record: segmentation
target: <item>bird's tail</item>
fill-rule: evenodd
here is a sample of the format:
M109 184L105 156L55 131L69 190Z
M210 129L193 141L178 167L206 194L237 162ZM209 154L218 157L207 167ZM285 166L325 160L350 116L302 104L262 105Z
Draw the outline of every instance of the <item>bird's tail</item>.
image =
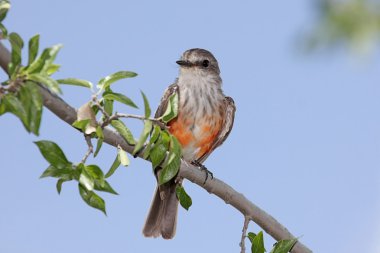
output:
M164 239L171 239L174 237L176 230L177 217L178 209L178 201L175 190L176 188L176 183L172 182L168 182L167 185L162 185L156 188L149 212L144 225L143 232L144 236L149 237L157 237L161 235Z

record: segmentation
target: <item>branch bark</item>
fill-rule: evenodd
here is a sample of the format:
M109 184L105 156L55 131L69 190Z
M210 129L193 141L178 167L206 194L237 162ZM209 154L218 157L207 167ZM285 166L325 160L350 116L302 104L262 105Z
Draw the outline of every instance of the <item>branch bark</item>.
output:
M204 184L204 173L194 166L182 161L179 176L187 179L203 188L208 192L213 194L219 197L226 203L231 205L242 213L243 217L247 217L261 227L264 231L270 235L276 240L291 239L295 238L286 228L270 215L250 201L243 195L224 182L216 178L209 180ZM51 92L41 84L40 87L41 93L43 97L44 106L61 119L70 125L75 121L77 116L75 108L72 107L59 97ZM104 142L108 144L117 147L119 144L127 153L132 153L134 146L129 145L118 133L109 128L104 128ZM0 42L0 67L7 73L9 63L11 58L9 51ZM293 248L291 252L294 253L308 253L313 252L299 241L298 241ZM142 158L143 154L142 152L138 157Z

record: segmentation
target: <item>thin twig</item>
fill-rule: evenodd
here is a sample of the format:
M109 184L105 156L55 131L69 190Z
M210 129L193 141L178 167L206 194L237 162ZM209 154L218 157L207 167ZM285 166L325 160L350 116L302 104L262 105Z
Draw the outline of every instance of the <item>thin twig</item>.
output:
M167 127L163 122L158 119L154 118L147 118L144 116L132 114L119 113L115 113L115 114L105 119L101 126L103 128L110 124L113 120L116 120L120 118L130 118L142 120L148 120L155 124L159 126L163 129L167 129Z
M244 216L244 223L242 231L241 241L239 245L240 245L241 249L241 253L245 253L246 248L245 247L245 240L247 232L248 226L250 219L248 216Z
M139 115L130 114L120 113L116 113L116 114L111 116L110 118L110 122L111 121L115 119L122 118L131 118L143 120L148 120L155 124L156 124L162 128L163 129L167 129L167 127L160 119L152 118L147 118L143 116Z
M152 118L147 118L144 116L132 114L118 113L113 114L115 115L109 115L101 105L96 95L93 95L92 100L93 101L95 106L101 111L104 116L104 121L100 124L103 129L107 126L114 120L116 120L120 118L132 118L142 120L148 120L155 124L157 124L162 129L167 129L167 127L160 119Z
M81 163L83 163L84 164L91 153L93 153L93 146L91 140L91 136L89 135L85 135L85 139L87 143L88 147L88 149L85 155L81 161Z

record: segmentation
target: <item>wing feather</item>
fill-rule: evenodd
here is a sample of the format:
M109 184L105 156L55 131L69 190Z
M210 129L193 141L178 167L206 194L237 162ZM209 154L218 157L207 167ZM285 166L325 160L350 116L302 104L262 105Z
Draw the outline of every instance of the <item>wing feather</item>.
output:
M163 97L162 97L159 105L155 113L155 118L159 118L160 117L165 113L168 103L169 99L172 94L177 93L179 97L179 88L177 84L178 83L175 83L171 85L165 90Z

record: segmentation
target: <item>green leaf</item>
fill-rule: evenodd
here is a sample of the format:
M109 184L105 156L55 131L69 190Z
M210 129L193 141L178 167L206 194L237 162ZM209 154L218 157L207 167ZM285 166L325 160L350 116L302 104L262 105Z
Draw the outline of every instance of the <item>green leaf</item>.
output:
M251 243L253 242L253 240L257 235L255 233L251 232L249 232L247 237L248 237Z
M7 38L8 34L8 32L5 26L1 23L0 24L0 30L2 34L3 39L4 38Z
M74 78L68 78L64 79L58 79L57 82L61 84L64 84L78 86L86 87L91 89L93 86L93 85L90 81Z
M162 163L166 156L167 148L161 143L157 143L157 144L153 146L153 147L150 151L150 161L151 159L153 169L154 169Z
M90 206L99 210L100 210L106 215L105 203L103 199L95 193L92 191L87 190L85 187L80 184L78 184L80 194L83 200Z
M100 110L98 106L96 105L92 105L91 107L95 115L97 115ZM101 101L99 102L102 107L102 103L104 102Z
M54 61L58 53L63 46L62 44L59 44L52 46L49 51L48 57L46 58L42 68L41 71L41 73L46 73L49 68Z
M137 74L133 72L127 71L119 71L103 78L99 81L98 86L101 89L105 89L111 85L113 83L121 79L127 78L131 78L137 76Z
M192 205L192 201L191 197L187 194L183 186L179 185L177 185L176 188L176 194L179 201L182 207L188 210L191 205Z
M34 142L38 147L41 153L46 160L53 166L59 169L64 168L69 165L71 165L71 164L67 159L65 155L61 149L56 143L49 141L44 140L42 141L38 141Z
M99 166L95 165L88 165L86 166L85 167L86 170L94 179L99 180L104 180L104 174L102 170L101 170Z
M145 118L149 118L151 114L151 110L148 99L147 98L145 94L141 91L142 96L144 101L145 117Z
M61 65L55 64L53 63L47 68L46 73L49 77L50 76L56 72L60 69Z
M74 180L79 181L80 176L83 170L85 170L85 165L82 163L78 163L80 164L73 165L74 170L73 171L73 179L76 179Z
M152 150L155 145L154 145L156 141L157 141L160 136L161 130L159 126L158 125L154 125L149 142L144 151L143 158L147 160L149 158L151 150Z
M85 169L90 176L94 179L94 183L97 182L100 186L104 186L105 182L105 179L103 171L96 165L89 165L85 167Z
M104 109L109 116L112 115L113 111L113 105L114 101L113 100L103 99Z
M79 183L85 187L88 191L92 191L94 188L94 183L95 185L94 178L88 171L86 168L82 170L82 171L79 178Z
M107 181L104 181L104 185L102 187L99 183L95 182L95 185L94 189L100 191L107 192L113 194L118 195L118 194L111 186Z
M178 95L177 93L173 93L169 98L168 104L165 112L163 116L162 115L162 120L166 123L177 117L178 113Z
M83 132L85 132L87 125L90 123L90 119L86 119L82 120L79 120L78 122L78 120L72 123L72 126L82 131Z
M124 104L130 106L134 108L138 108L136 104L129 98L122 94L119 93L107 92L108 91L104 92L102 96L103 96L104 99L113 100L115 100Z
M161 131L161 133L159 141L164 145L167 150L169 150L170 143L171 139L171 136L169 132L165 130L163 131Z
M153 147L153 145L149 143L148 143L145 148L144 151L143 158L144 160L148 160L149 156L150 156L150 152Z
M0 3L0 22L2 22L5 18L11 6L9 2L10 1L4 0L2 0Z
M20 49L22 49L24 45L24 43L22 39L19 34L18 34L14 32L13 32L9 34L9 39L11 44L13 44L13 43Z
M43 99L38 86L35 83L29 82L24 83L19 90L18 97L25 111L26 115L25 122L23 122L26 129L30 132L34 133L35 135L39 135L39 130L41 119L43 107Z
M52 66L56 56L58 52L62 47L62 45L58 44L60 45L56 45L49 48L44 49L43 53L37 58L27 67L26 71L28 74L32 74L39 73L44 75L47 76L49 68Z
M161 131L161 129L158 125L154 125L154 126L150 139L149 143L151 144L155 143L158 139L160 135Z
M111 121L111 124L124 139L131 145L135 145L136 143L136 142L131 131L127 128L123 122L119 120L115 120Z
M182 156L181 145L175 136L171 135L170 136L170 152L174 153L176 156L180 157Z
M104 138L103 130L102 130L101 126L98 125L96 129L96 134L98 138L98 140L95 152L94 153L94 157L96 157L102 146Z
M165 131L163 131L162 134L163 139L162 137L163 142L168 142L168 137L170 140L169 153L168 157L169 157L166 161L162 166L163 168L159 175L158 179L160 185L165 183L169 181L176 176L179 170L181 162L181 147L178 141L174 136L170 135ZM167 151L168 147L166 147ZM152 160L152 155L151 158Z
M72 180L74 175L74 168L73 170L71 164L63 168L57 168L51 165L44 171L40 177L41 178L51 177L64 179L65 180Z
M69 180L64 179L60 178L57 182L56 184L56 188L59 195L61 192L63 183L69 181Z
M101 126L98 125L96 129L96 136L99 138L104 139L103 128L102 130Z
M118 148L118 158L121 164L122 165L126 167L129 166L130 162L130 161L126 153L122 148Z
M33 62L34 62L37 56L39 47L39 40L40 36L41 35L37 34L36 35L32 37L29 41L28 45L29 49L28 56L28 65L29 65Z
M149 135L152 128L152 122L149 120L145 120L144 123L144 128L136 145L133 151L133 155L134 155L142 149Z
M29 80L36 81L34 82L40 83L44 85L49 88L49 89L55 93L59 94L62 93L60 88L58 82L50 77L50 76L43 74L30 74L32 75L28 75L27 78Z
M5 112L3 113L8 112L12 113L20 119L28 131L29 133L29 128L26 111L25 110L22 103L20 101L14 94L8 93L2 97L2 107L3 107L2 111Z
M12 77L15 73L16 69L21 65L21 51L23 47L24 44L22 38L16 33L13 32L9 34L9 40L11 44L12 49L11 52L11 62L9 65L9 72Z
M39 88L35 84L30 82L27 82L20 86L20 88L17 97L12 94L7 94L3 96L1 109L2 113L8 112L12 113L18 117L21 121L28 132L31 132L38 136L41 119L42 111L42 97Z
M7 112L7 108L6 108L5 104L1 98L0 99L0 116L6 113Z
M263 232L261 231L253 238L252 243L251 252L254 253L264 253L266 251L264 247Z
M96 157L98 154L102 146L103 142L104 139L102 138L98 138L96 149L94 153L94 157Z
M40 178L53 177L58 177L58 179L61 175L60 176L60 171L64 169L59 169L51 165L41 174Z
M299 239L295 238L293 239L285 240L281 240L276 243L275 243L274 247L271 251L270 253L286 253L291 251L291 250L294 246L298 240Z
M172 179L176 176L179 170L181 162L181 158L176 155L177 154L171 153L169 156L168 162L164 165L162 170L159 174L158 181L160 185L166 183Z
M117 155L112 165L111 166L111 167L107 173L106 172L105 178L107 178L111 176L112 174L113 176L113 174L120 165L119 155Z
M45 63L46 59L47 58L49 57L49 53L51 49L49 48L45 48L40 56L37 58L31 63L27 66L27 73L30 74L36 73L40 73Z

